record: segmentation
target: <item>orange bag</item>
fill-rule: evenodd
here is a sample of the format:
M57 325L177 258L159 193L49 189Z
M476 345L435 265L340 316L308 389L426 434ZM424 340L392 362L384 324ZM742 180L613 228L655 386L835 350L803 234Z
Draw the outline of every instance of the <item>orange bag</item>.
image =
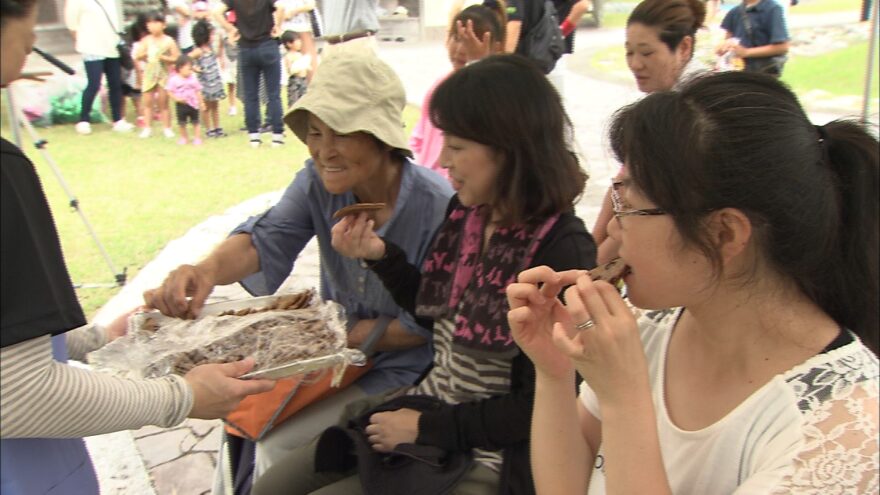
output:
M274 427L280 424L300 410L331 395L348 386L371 368L373 362L369 361L365 366L348 365L338 387L330 386L334 370L328 369L314 372L307 375L301 375L277 380L275 387L270 391L246 397L224 420L226 424L225 429L227 433L253 441L258 441Z

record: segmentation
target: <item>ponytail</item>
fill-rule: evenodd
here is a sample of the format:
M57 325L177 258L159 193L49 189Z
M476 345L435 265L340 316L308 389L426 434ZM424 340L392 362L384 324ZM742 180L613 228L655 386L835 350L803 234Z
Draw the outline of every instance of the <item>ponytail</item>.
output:
M880 208L880 154L877 141L858 122L837 120L817 129L823 152L823 165L831 168L839 194L840 218L838 233L837 254L825 266L825 282L822 287L819 304L838 322L857 333L866 345L877 354L880 329L880 274L878 270L878 247Z

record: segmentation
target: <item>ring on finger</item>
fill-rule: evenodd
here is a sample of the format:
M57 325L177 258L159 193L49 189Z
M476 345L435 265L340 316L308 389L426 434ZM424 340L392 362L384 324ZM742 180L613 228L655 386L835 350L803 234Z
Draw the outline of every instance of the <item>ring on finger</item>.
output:
M580 331L589 329L595 326L595 324L593 320L589 319L585 321L575 325L575 329L576 329Z

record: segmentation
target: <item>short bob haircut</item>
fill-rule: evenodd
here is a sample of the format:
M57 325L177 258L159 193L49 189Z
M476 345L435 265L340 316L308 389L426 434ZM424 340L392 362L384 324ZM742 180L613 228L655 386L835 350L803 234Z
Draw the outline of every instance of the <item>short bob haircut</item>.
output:
M756 262L789 281L840 324L858 334L869 348L877 352L878 322L878 277L878 212L880 208L880 153L877 139L854 121L833 121L821 127L813 126L790 89L770 76L741 72L728 72L694 78L677 91L655 93L618 111L613 120L610 133L612 147L619 160L625 163L634 185L652 202L671 215L683 242L700 250L714 264L716 276L721 276L721 254L706 228L705 218L711 211L732 207L746 214L752 224ZM753 270L743 280L748 284L757 271Z
M430 103L430 121L444 133L483 144L501 153L503 157L494 207L500 212L502 225L518 224L541 219L554 214L573 210L573 203L582 192L587 178L572 150L573 133L571 123L563 108L559 95L541 71L530 61L518 55L494 55L467 66L453 73L436 88Z

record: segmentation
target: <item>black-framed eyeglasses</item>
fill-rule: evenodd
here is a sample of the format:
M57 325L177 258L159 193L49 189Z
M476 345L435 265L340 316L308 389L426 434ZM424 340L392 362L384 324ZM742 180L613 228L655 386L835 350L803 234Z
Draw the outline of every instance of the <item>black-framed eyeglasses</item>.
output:
M669 214L668 212L659 208L635 209L626 209L624 206L621 198L619 189L626 185L623 181L615 180L617 181L612 181L611 196L612 207L613 213L619 223L621 217L630 216L656 216Z

